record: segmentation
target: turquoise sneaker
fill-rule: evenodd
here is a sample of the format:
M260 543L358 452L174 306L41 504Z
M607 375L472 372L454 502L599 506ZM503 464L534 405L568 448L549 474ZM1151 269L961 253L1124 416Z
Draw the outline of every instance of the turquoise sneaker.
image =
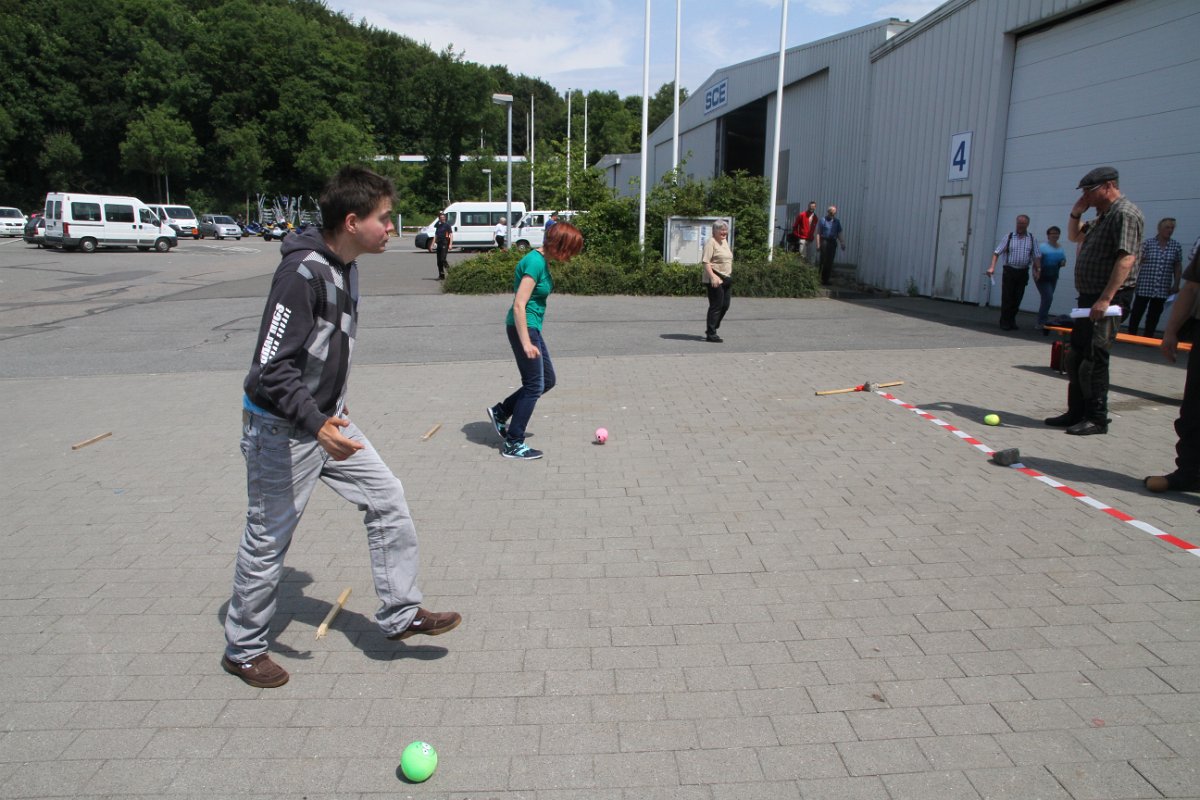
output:
M506 441L501 451L501 455L506 458L514 459L529 460L539 459L543 457L543 452L528 447L523 441L512 442Z
M487 408L486 413L496 432L502 439L506 439L507 429L506 420L503 416L501 405L497 405Z

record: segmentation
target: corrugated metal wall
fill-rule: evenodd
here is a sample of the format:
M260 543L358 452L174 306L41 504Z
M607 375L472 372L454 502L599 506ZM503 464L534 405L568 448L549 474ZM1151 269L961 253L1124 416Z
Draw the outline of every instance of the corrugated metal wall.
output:
M921 294L932 294L939 202L942 196L971 195L973 200L963 299L978 298L992 248L1001 187L1016 33L1064 14L1100 4L1092 0L956 0L941 7L875 52L867 181L863 213L871 226L870 236L854 238L862 247L849 258L858 263L860 280L902 291L911 279ZM969 179L950 181L951 136L968 130L973 135ZM1103 54L1097 52L1097 76L1105 70Z
M1144 212L1147 236L1153 235L1158 220L1171 215L1179 220L1175 236L1187 249L1200 233L1200 74L1196 48L1200 35L1200 4L1192 0L1147 0L1110 6L1017 40L1001 194L991 241L1004 237L1019 212L1030 215L1033 232L1040 238L1050 224L1066 229L1068 212L1079 194L1075 188L1080 177L1097 164L1112 164L1120 170L1122 191ZM1052 311L1061 312L1075 305L1072 275L1068 269L1060 279ZM1099 52L1120 54L1100 70L1095 69ZM1037 294L1029 291L1022 307L1037 310ZM1067 246L1069 267L1074 265L1074 247Z
M861 208L869 116L870 52L906 25L887 20L787 51L782 127L783 149L789 151L786 202L796 204L815 198L822 207L836 203L849 235ZM762 174L770 175L774 122L774 97L779 59L774 54L719 70L680 108L681 152L695 151L685 170L699 178L711 179L717 164L715 119L740 107L766 97L767 135ZM671 168L672 125L670 118L650 136L653 163L649 165L650 179L656 181ZM728 80L728 105L706 116L703 112L705 90L723 80ZM776 224L791 223L781 217Z

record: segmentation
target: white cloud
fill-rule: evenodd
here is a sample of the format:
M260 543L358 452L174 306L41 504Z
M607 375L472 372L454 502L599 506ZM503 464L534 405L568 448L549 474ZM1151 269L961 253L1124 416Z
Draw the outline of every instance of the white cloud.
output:
M469 60L483 65L503 64L512 72L540 78L562 91L569 87L618 91L622 96L642 93L643 0L588 0L574 5L519 0L498 4L484 0L462 0L450 7L423 0L326 0L330 7L377 27L395 31L440 51L450 45ZM694 92L717 69L777 51L781 0L744 0L732 5L725 0L683 0L682 84ZM819 39L892 16L916 19L939 5L919 0L794 0L789 8L789 46ZM675 3L656 0L652 6L651 92L672 79L674 73Z

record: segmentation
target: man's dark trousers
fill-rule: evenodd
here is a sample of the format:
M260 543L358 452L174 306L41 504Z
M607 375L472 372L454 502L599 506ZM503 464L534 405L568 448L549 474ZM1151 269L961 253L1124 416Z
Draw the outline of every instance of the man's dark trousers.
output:
M1200 357L1193 351L1189 354L1184 393L1179 415L1175 423L1175 429L1178 436L1176 447L1176 474L1188 484L1194 485L1200 482Z
M1089 420L1101 424L1108 424L1107 405L1111 352L1121 320L1117 315L1094 322L1088 317L1074 319L1067 358L1068 390L1068 413L1073 421ZM1132 289L1123 289L1115 295L1112 304L1127 308L1132 295ZM1078 308L1089 308L1099 300L1099 293L1078 295Z
M834 259L838 244L837 239L831 239L827 238L822 240L820 248L820 278L822 285L829 285L832 275Z
M448 269L447 257L449 242L445 240L439 239L436 244L436 251L437 265L439 278L443 277Z
M1000 321L1002 327L1015 327L1016 316L1023 298L1030 275L1029 267L1019 268L1006 265L1003 267L1002 284L1002 295Z

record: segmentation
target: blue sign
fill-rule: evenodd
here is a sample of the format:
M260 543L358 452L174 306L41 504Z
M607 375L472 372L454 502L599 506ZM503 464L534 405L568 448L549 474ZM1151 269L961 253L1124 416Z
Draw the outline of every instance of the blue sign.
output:
M728 101L728 80L724 79L719 83L711 87L705 92L704 107L704 114L706 115L726 105Z

